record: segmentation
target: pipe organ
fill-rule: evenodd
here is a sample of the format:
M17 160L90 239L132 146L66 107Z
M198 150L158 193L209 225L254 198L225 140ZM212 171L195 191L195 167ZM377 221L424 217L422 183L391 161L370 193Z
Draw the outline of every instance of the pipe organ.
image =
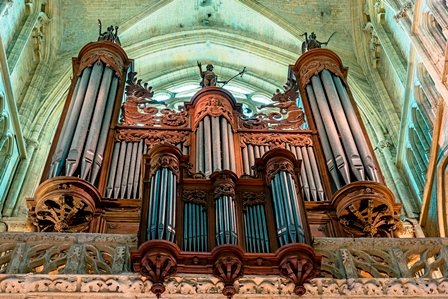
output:
M254 115L248 116L229 91L218 86L205 86L177 109L170 109L153 100L151 87L142 84L128 68L130 61L120 46L108 41L87 44L74 61L74 74L67 102L48 158L43 176L34 198L29 199L30 216L38 231L121 233L138 233L139 247L131 254L134 268L153 282L152 291L158 296L164 292L166 279L177 272L213 274L224 283L223 294L230 297L237 291L233 283L244 274L279 274L295 282L295 294L304 294L303 284L318 273L321 258L312 248L313 236L393 237L400 207L384 184L377 162L346 81L347 71L336 54L327 49L313 49L305 53L289 69L288 81L283 91L277 90L269 104L260 106Z

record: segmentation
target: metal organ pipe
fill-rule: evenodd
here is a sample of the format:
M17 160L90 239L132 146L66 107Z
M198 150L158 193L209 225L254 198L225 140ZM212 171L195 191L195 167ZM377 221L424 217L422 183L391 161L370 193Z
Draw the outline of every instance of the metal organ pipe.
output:
M73 176L80 162L82 151L86 141L86 137L94 107L103 74L104 66L100 61L94 64L88 86L86 91L85 98L82 105L81 112L78 119L75 131L66 162L66 175Z
M236 165L234 151L234 144L232 128L225 117L213 117L206 115L198 124L196 134L196 163L197 171L203 172L208 178L214 171L229 170L235 171Z
M350 176L350 172L348 167L347 158L344 152L343 147L339 139L339 135L338 133L332 117L331 112L328 106L328 100L326 96L319 76L316 75L311 78L312 86L314 92L317 105L319 109L316 111L312 108L315 115L320 113L324 126L323 128L327 134L331 149L338 169L346 184L351 183Z
M90 171L95 157L95 153L99 138L100 138L101 127L104 117L107 102L110 91L111 84L113 73L112 69L106 67L103 72L103 76L94 107L95 110L92 116L88 132L87 140L85 146L82 157L81 166L81 178L86 179Z
M322 147L326 162L327 166L332 177L334 183L338 189L342 186L339 179L338 169L336 167L332 151L322 119L320 115L312 86L308 85L306 88L308 98L313 112L316 125L319 132L319 136L321 141Z
M108 97L106 109L101 126L101 130L99 139L95 154L95 158L91 175L90 182L94 183L98 174L100 168L103 162L104 152L107 140L113 109L118 87L118 78L114 76L112 80L111 88Z
M329 71L324 69L321 73L321 79L323 83L327 97L327 103L329 103L336 127L338 128L345 151L348 157L347 158L352 171L358 181L362 181L365 180L365 176L364 167L348 123L341 103L333 81L332 75Z
M61 132L59 140L56 147L55 153L53 154L50 175L48 176L52 177L61 175L61 171L69 149L67 145L72 140L73 136L79 116L79 115L88 85L92 69L91 67L84 69L81 76L78 80L77 84L75 88L71 103Z
M355 141L365 167L367 175L371 180L375 181L379 181L379 176L371 153L368 147L367 142L364 135L358 120L357 120L355 112L348 95L346 90L342 83L341 79L333 74L333 79L346 116L351 129L352 135Z

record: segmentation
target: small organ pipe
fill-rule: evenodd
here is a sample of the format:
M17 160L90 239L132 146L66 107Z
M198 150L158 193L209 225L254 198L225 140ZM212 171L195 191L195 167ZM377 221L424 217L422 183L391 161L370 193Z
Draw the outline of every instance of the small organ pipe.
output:
M243 168L243 173L247 175L250 175L249 156L248 158L248 146L246 143L246 146L242 148Z
M97 147L101 131L101 127L103 120L109 93L110 93L111 84L113 73L112 69L106 67L103 72L101 83L96 100L94 104L95 113L93 113L91 122L88 126L88 134L86 143L83 152L81 164L81 178L87 179L91 169L95 156L96 147Z
M222 164L223 162L222 169L225 170L230 170L229 149L229 136L227 130L227 120L223 117L220 118L221 140L222 144L222 148L220 152L222 156Z
M321 73L321 77L327 96L331 100L327 101L330 105L331 111L334 118L334 122L340 133L342 141L348 161L353 173L359 182L365 180L365 176L364 167L353 137L338 95L330 72L324 69Z
M119 198L120 189L122 180L124 165L125 161L127 145L125 141L121 142L120 151L117 168L117 171L114 184L114 198Z
M205 116L204 119L204 143L205 151L204 149L205 168L204 166L205 172L205 174L208 178L212 172L212 143L211 145L212 140L211 139L210 120L209 116Z
M137 157L138 153L138 149L139 143L134 142L133 144L132 142L132 151L130 164L128 180L127 181L127 189L126 198L131 198L133 186L134 184L134 179L136 164Z
M101 132L99 137L98 144L96 149L95 158L93 166L92 173L90 180L91 183L94 183L96 179L103 161L105 147L107 142L107 138L109 130L111 118L114 106L114 104L118 87L118 78L114 76L112 82L111 87L108 98L106 108L103 119L101 127Z
M317 190L314 179L312 168L310 162L310 160L306 147L301 147L301 150L304 164L307 176L307 178L309 178L310 191L312 200L317 201L318 199Z
M254 152L254 146L250 144L246 146L248 147L249 164L250 167L249 172L248 174L253 175L254 173L252 169L252 167L255 163Z
M204 173L204 156L203 158L204 150L204 134L203 121L200 121L197 128L196 133L196 171Z
M106 190L107 197L110 198L114 189L114 183L117 167L118 158L120 150L120 144L119 142L115 142L109 171L109 175L108 184Z
M164 226L166 223L165 214L166 216L167 192L168 183L167 180L167 168L162 168L161 171L160 195L159 201L158 220L158 239L164 239L164 233L165 231Z
M315 157L315 155L312 147L307 147L308 155L311 166L312 172L318 195L318 197L320 201L324 201L325 200L325 196L319 173L319 171Z
M305 165L303 161L303 159L301 151L301 147L297 147L299 146L295 147L297 159L302 161L302 167L300 167L301 175L301 179L303 192L305 196L304 196L308 201L312 200L312 198L310 196L310 188L308 182L308 180L310 180L313 178L308 178L307 173L306 175Z
M333 155L335 159L334 160L339 171L346 184L350 184L350 174L347 163L347 159L345 156L344 150L340 141L339 136L333 121L330 110L327 104L327 100L321 83L319 77L313 76L311 79L314 93L316 97L315 99L319 108L318 110L312 109L317 112L313 114L316 116L320 113L324 125L322 128L322 132L319 128L319 135L326 131L329 143L332 150ZM310 98L310 104L312 101L310 96ZM333 165L329 165L330 168Z
M221 143L220 134L219 117L213 117L211 118L212 130L212 137L211 135L213 152L212 151L213 166L212 171L218 171L222 170L221 161Z
M81 154L86 141L86 137L94 108L101 79L104 67L100 61L94 64L92 72L86 92L85 97L73 137L68 155L66 161L66 175L72 176L76 170L80 161Z
M121 183L121 187L120 191L121 195L121 198L126 198L126 191L128 184L127 185L128 180L129 172L131 161L132 154L133 144L132 142L128 142L126 148L126 153L124 165L123 169L123 173Z
M259 146L254 146L254 152L255 150L254 154L255 158L260 158L260 151Z
M348 96L347 92L342 83L341 79L338 77L333 75L333 79L343 107L354 138L358 149L361 155L367 174L371 180L375 181L379 181L379 176L369 149L364 135L359 122L356 117L356 114Z
M229 147L227 152L230 156L229 155L230 163L230 169L232 172L236 172L236 164L235 155L234 138L232 128L230 124L228 122L227 124L227 128L229 144Z
M138 145L136 163L135 168L135 172L133 180L133 189L132 198L136 199L137 198L139 197L138 190L139 190L140 180L140 174L141 164L143 145L143 141L142 139Z

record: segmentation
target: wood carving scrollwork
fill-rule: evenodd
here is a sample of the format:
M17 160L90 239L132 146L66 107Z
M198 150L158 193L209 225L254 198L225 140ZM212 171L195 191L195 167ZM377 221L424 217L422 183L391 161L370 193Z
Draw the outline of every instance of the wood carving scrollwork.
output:
M228 196L234 198L235 196L235 182L237 179L236 175L232 172L227 170L223 170L225 171L216 172L212 174L211 179L214 183L213 182L214 194L214 198L217 199L223 196Z
M313 145L311 137L309 134L293 134L271 133L240 133L240 146L245 148L247 144L258 145L267 145L273 147L278 147L285 148L285 145L288 144L292 146L298 146L302 147L307 146L311 146Z
M179 181L180 175L179 161L177 157L175 155L168 153L161 153L155 157L151 159L150 164L150 177L151 177L161 168L166 168L170 169L177 178L177 181Z
M118 141L134 142L138 142L143 139L150 148L157 144L168 144L175 145L179 143L183 143L183 146L189 147L190 143L190 132L186 131L151 130L137 129L118 129L115 133L115 140Z
M296 81L290 78L284 87L284 92L281 92L278 88L272 98L272 103L260 106L259 109L268 108L278 108L280 112L272 112L268 114L260 112L249 118L240 115L240 126L249 129L257 129L264 130L268 129L287 130L300 130L305 122L305 115L302 109L297 106L296 101L298 97Z
M272 180L276 174L280 172L280 171L284 171L290 173L297 185L296 179L297 181L294 164L289 160L282 157L276 157L278 158L273 158L268 161L266 167L266 180L268 185L270 185Z
M115 71L115 73L118 78L122 78L123 74L123 70L124 66L121 58L110 51L105 49L98 48L94 50L85 54L81 59L78 70L76 76L80 76L83 70L88 67L91 67L94 63L101 62Z
M101 197L95 187L94 187L87 182L81 179L70 177L57 177L44 182L37 188L34 199L28 201L28 205L30 210L30 221L37 227L38 231L45 232L83 232L88 231L91 222L95 213L95 207L97 202L99 202Z
M351 235L355 237L392 237L394 232L399 225L398 212L400 206L394 203L393 195L384 185L374 182L357 182L348 185L338 191L332 200L336 207L336 212L340 222L345 230Z
M313 61L312 59L300 67L299 77L301 81L301 86L306 86L309 82L312 76L319 74L324 68L328 70L337 76L341 78L341 80L345 81L344 73L343 75L338 64L332 61L327 59L327 57L323 56L316 56Z
M207 202L207 193L206 191L198 190L184 190L182 194L182 197L183 201L197 204L206 206Z
M264 205L265 201L265 197L264 193L260 192L242 192L240 196L240 197L242 200L244 210L247 206L258 205Z
M195 110L195 114L193 123L193 127L197 128L198 123L207 115L214 117L222 116L226 118L231 125L235 132L234 121L234 117L232 113L233 109L232 105L228 101L228 100L223 97L215 94L202 98L196 106Z

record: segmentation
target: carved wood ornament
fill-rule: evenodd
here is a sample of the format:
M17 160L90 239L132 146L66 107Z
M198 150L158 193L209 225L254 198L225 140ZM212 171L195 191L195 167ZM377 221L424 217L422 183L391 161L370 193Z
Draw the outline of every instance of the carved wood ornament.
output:
M82 72L85 68L90 67L96 62L100 61L115 71L116 76L123 79L124 69L128 66L123 64L123 61L128 61L128 59L122 48L118 45L107 41L102 42L90 43L82 49L78 57L81 57L77 71L76 76L80 76Z
M96 207L100 201L101 197L95 187L86 181L72 177L57 177L46 181L40 185L36 191L34 200L27 200L31 218L38 231L57 232L84 232L89 230L90 224L96 211Z
M348 233L356 237L392 237L394 232L397 228L399 222L398 215L401 205L395 204L393 196L390 190L382 184L368 181L364 182L357 182L349 184L338 191L333 197L332 202L336 208L336 212L340 222Z
M273 147L278 147L285 148L285 145L288 144L294 146L312 146L313 144L312 140L310 135L306 134L295 134L273 133L240 133L240 146L245 148L247 144L258 145L267 145Z

